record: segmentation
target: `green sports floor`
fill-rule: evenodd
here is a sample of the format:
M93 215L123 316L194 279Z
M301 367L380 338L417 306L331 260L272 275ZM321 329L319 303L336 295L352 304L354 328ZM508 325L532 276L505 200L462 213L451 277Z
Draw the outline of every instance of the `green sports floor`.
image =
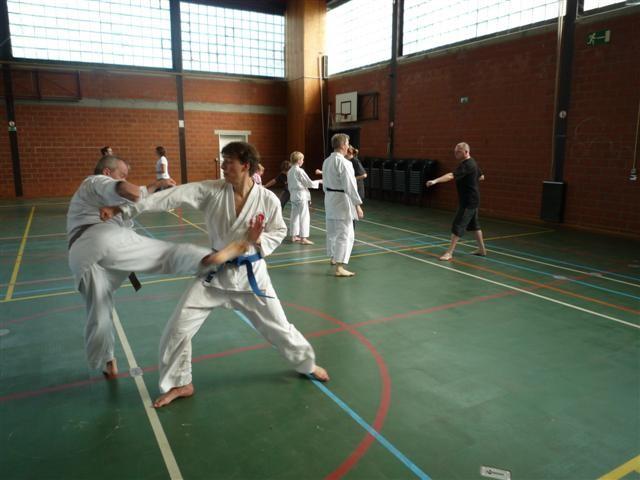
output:
M117 292L119 378L109 381L86 366L83 348L84 305L70 278L64 229L68 199L0 201L0 479L17 479L428 479L640 479L640 242L618 237L481 218L489 252L488 258L472 257L473 242L461 244L453 263L436 259L446 248L452 212L367 200L365 220L359 223L350 268L358 273L353 279L335 278L325 255L324 222L321 199L315 196L312 214L312 246L284 243L268 260L271 277L290 321L308 337L332 381L323 385L293 373L283 359L247 323L240 312L216 309L194 339L194 395L155 412L149 403L157 394L157 350L161 332L186 284L186 277L142 275L143 289L137 293L127 284ZM200 212L184 209L169 213L143 215L136 220L138 233L168 241L207 244Z

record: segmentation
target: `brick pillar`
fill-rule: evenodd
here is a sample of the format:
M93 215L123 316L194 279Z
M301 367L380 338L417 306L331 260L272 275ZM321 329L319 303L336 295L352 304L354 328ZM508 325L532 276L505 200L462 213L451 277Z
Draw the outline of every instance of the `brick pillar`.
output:
M320 167L323 159L323 137L321 97L322 84L320 58L324 52L326 0L288 0L286 18L287 39L286 50L287 75L287 144L289 151L298 150L305 154L306 170L310 172Z

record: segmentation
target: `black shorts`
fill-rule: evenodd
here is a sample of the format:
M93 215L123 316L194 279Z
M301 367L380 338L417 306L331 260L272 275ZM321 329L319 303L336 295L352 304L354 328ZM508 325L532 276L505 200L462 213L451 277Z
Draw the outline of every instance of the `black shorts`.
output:
M281 204L281 208L285 208L283 207L286 205L290 198L290 193L288 189L287 190L283 190L280 194L279 197Z
M465 231L477 231L481 229L478 218L478 208L465 208L459 207L454 218L451 231L455 236L462 237Z

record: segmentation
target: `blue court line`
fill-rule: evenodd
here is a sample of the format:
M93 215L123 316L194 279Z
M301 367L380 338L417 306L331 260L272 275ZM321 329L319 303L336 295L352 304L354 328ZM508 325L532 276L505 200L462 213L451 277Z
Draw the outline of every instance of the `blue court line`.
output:
M144 231L147 235L149 237L153 239L157 239L156 238L145 226L140 223L135 219L133 221L134 225L138 227Z
M591 283L573 279L568 277L564 277L565 281L582 285L591 288L599 290L616 295L628 297L636 300L640 300L640 296L633 295L628 293L599 286ZM546 276L550 276L556 279L556 275L548 272L524 266L509 262L498 260L492 257L483 257L484 261L505 265L517 269L527 271ZM487 243L487 248L494 249L496 248L494 246ZM520 253L516 250L512 251ZM584 272L584 274L588 274L588 272Z
M350 416L385 448L398 459L419 478L425 480L430 480L432 479L403 454L384 437L364 420L342 400L325 386L308 373L306 376L326 395L332 400L344 411ZM242 312L234 309L234 312L248 325L256 332L255 328L247 317Z
M579 268L589 271L583 273L587 274L591 272L609 275L636 281L640 281L640 277L637 277L611 272L589 265L578 264L564 261L555 258L540 256L519 250L511 249L503 247L498 247L490 243L486 243L487 247L491 244L491 249L499 251L501 250L513 253L518 254L524 257L530 257L536 259L546 260L550 262L553 262L559 265L562 264ZM442 237L443 242L448 240ZM431 235L439 238L437 235Z
M419 478L425 480L431 480L429 476L425 473L394 446L383 436L367 423L354 411L336 395L332 392L321 382L317 380L311 375L306 375L312 380L313 384L317 387L337 404L343 410L349 415L384 447L399 460Z
M407 248L436 245L448 240L444 239L440 240L426 241L417 240L421 236L408 236L385 240L391 242L409 240L415 240L414 244L398 247L403 249ZM640 297L623 292L598 286L587 282L576 280L566 277L566 281L614 294L629 297L635 300L640 300ZM502 261L489 257L485 257L485 260L504 265L517 269L528 271L542 275L554 277L554 275L548 272L518 265L514 263ZM269 259L268 263L274 265L283 264L291 262L315 260L316 259L324 259L327 255L309 256L274 260ZM51 288L37 289L20 292L16 297L26 296L41 293L47 293L64 290L69 287L53 287ZM364 254L368 253L379 252L381 248L370 248L363 250L358 250L356 254ZM135 224L152 238L156 238L150 231L141 224L134 220ZM139 277L143 281L165 276L163 275L143 275ZM515 252L522 253L516 250L503 249ZM492 244L489 248L496 249Z
M328 259L325 253L320 255L314 255L302 257L288 258L273 260L267 256L267 261L269 265L273 265L284 264L291 262L310 260L321 259ZM424 242L418 241L417 243L409 245L405 245L396 248L403 249L417 247L421 247L431 245L436 245L442 242ZM377 252L381 252L381 248L379 247L377 248L368 248L363 250L359 249L351 254L353 255L363 254ZM394 249L388 247L384 247L392 250Z
M524 256L530 256L528 257L554 262L558 264L562 264L566 265L580 268L593 271L595 272L623 278L636 281L640 281L640 277L636 277L628 275L621 274L604 270L591 266L573 263L564 261L549 257L535 255L517 250L510 249L503 247L499 247L493 246L490 248L497 250L503 250L508 252L517 253Z
M628 297L636 300L640 300L640 296L633 295L628 293L603 287L591 283L573 279L568 277L563 278L568 282L579 284L588 287L599 290L616 295ZM508 266L516 269L523 270L555 278L556 276L549 272L527 267L513 263L499 260L489 257L484 257L484 260L490 262Z
M70 289L76 291L72 284L71 285L45 288L29 290L19 292L19 294L14 295L14 298L18 298L40 293L49 293L59 291L66 291ZM144 283L144 281L159 278L165 278L169 275L164 274L160 274L146 275L143 274L138 277L141 282Z

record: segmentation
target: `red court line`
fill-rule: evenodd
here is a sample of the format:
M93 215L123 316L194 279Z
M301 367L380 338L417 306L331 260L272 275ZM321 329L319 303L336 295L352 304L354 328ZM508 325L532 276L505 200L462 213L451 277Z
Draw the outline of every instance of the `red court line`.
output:
M441 305L407 312L360 322L352 325L354 328L358 328L362 326L377 324L399 319L407 318L413 316L427 314L472 304L484 301L491 300L508 296L519 294L520 292L510 290L508 291L504 291L496 294L483 296L474 297L467 300L463 300Z
M354 327L325 313L315 309L308 307L290 303L283 303L286 305L322 318L330 322L338 325L350 334L356 337L358 341L366 347L372 355L378 367L378 370L381 381L380 392L380 403L372 426L377 432L381 431L389 409L391 401L391 381L387 366L382 356L363 334ZM354 466L367 451L375 439L371 434L367 433L361 442L345 460L335 470L325 477L327 479L337 480L343 476Z
M106 380L102 377L96 377L81 381L64 384L48 387L37 390L19 392L0 397L0 403L21 399L39 396L49 393L52 393L88 385L104 381Z
M0 403L2 403L16 399L37 396L72 388L76 388L82 386L106 380L100 376L88 380L53 386L31 391L19 392L0 397ZM263 349L271 346L267 343L252 345L253 346L240 347L220 352L198 356L193 358L193 362L195 363L210 359L226 357L246 351ZM78 306L66 307L56 310L43 312L14 320L13 323L17 323L31 319L43 317L55 313L85 308L83 304ZM314 338L341 332L348 329L342 325L336 328L321 330L305 334L306 338ZM142 368L144 372L156 371L159 368L155 365ZM128 372L118 374L118 378L125 378L129 376ZM376 319L366 322L362 322L357 325L363 325L369 322L374 323L381 321ZM404 318L410 314L399 314L397 318ZM284 303L287 305L297 309L297 305ZM464 300L464 304L472 303L472 300ZM479 302L483 300L487 297L477 297ZM416 316L422 313L420 311L415 311ZM138 300L133 298L124 300ZM148 296L147 298L154 298L154 296ZM455 306L455 304L446 304L448 305ZM122 302L123 298L118 301ZM439 307L432 307L436 309ZM350 328L357 328L353 326Z
M593 297L576 293L552 286L555 282L546 284L514 275L504 273L494 269L471 263L459 260L455 256L450 262L458 265L462 265L469 268L491 273L498 276L525 283L538 288L554 291L567 296L577 298L588 302L595 303L619 310L635 314L640 314L640 310L636 310L625 306L603 301ZM439 255L425 250L421 246L411 250L415 253L437 258L439 258Z

